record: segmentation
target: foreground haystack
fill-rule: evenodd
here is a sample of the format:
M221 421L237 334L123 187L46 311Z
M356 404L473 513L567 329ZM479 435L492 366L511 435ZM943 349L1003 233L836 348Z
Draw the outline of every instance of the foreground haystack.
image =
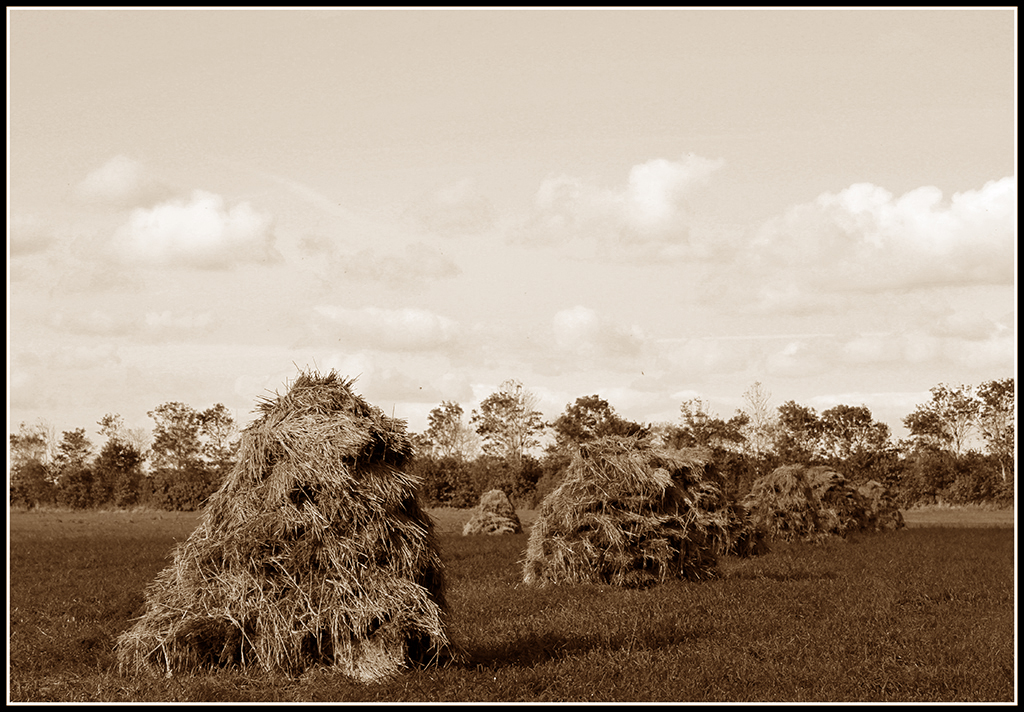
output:
M174 560L147 589L145 614L116 641L121 671L189 672L238 664L247 670L293 674L322 665L362 680L374 680L396 672L410 663L429 664L447 652L443 571L430 518L420 509L413 492L418 480L402 471L412 446L401 421L392 419L351 391L351 384L334 374L301 374L285 395L259 403L262 414L242 435L236 466L209 501L197 530L174 551Z
M462 535L483 534L493 535L510 534L522 533L522 526L514 507L506 494L501 489L493 489L483 494L477 509L463 528Z
M673 450L658 448L640 439L608 438L581 446L573 458L561 485L544 499L528 541L524 571L525 583L607 583L623 586L641 586L676 578L699 580L716 576L718 555L728 548L730 511L704 452L695 450Z
M872 513L872 503L839 473L825 466L786 465L757 480L743 502L753 524L766 532L771 539L821 541L830 537L846 537L849 533L878 530L883 519ZM880 508L891 502L886 496L879 494ZM890 512L888 522L894 518ZM902 520L897 509L896 515Z

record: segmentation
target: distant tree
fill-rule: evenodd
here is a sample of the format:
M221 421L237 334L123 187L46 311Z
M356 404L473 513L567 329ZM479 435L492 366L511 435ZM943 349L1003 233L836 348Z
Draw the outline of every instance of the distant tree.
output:
M57 500L59 504L73 508L85 508L93 505L93 474L91 468L92 445L86 436L83 427L63 432L62 439L58 445L55 461L57 488Z
M463 422L463 408L455 401L443 401L440 405L432 410L428 417L428 428L424 435L424 439L432 455L436 457L445 458L452 457L465 460L473 454L477 447L477 436L473 429Z
M144 457L137 433L128 429L120 415L108 413L98 422L100 434L106 438L106 442L102 448L93 466L94 503L99 505L108 503L118 507L126 507L137 503L139 499Z
M21 422L18 432L10 434L10 453L12 464L18 465L31 460L36 461L47 467L52 463L56 448L56 444L53 434L53 427L44 421L40 421L32 425Z
M733 417L726 421L711 413L706 402L698 398L691 398L683 401L680 407L680 432L673 434L674 445L690 447L695 446L733 448L745 442L744 431L749 423L749 415L739 410Z
M201 444L200 453L207 466L219 481L233 465L238 443L238 429L234 420L227 408L221 403L217 403L199 414L199 435Z
M858 453L883 450L887 447L890 434L888 425L874 420L870 410L865 406L838 405L823 412L820 419L820 437L821 449L826 456L839 459L848 459Z
M53 503L55 495L54 485L50 477L49 469L38 460L31 459L13 463L10 472L10 505L15 506L23 506L31 509L38 506Z
M484 453L504 458L515 463L520 463L526 452L540 443L540 435L545 427L542 415L536 408L538 401L537 397L524 388L521 382L511 379L502 383L497 391L482 401L479 411L473 410L471 422L482 439Z
M932 396L929 403L920 405L902 420L904 424L915 438L951 452L956 457L963 454L968 439L977 422L981 407L981 402L974 394L971 386L963 385L951 387L944 384L940 384L930 389Z
M986 443L988 452L998 462L1003 483L1014 471L1015 424L1015 381L1011 378L984 382L979 386L977 394L980 400L979 424L981 433Z
M203 445L200 436L200 427L202 423L202 415L191 407L181 402L167 402L146 414L155 421L151 448L153 464L155 468L170 468L180 471L195 467L200 461Z
M147 413L155 422L151 449L154 470L148 487L153 506L190 511L199 508L204 500L215 490L233 461L235 445L232 440L235 430L233 419L221 403L202 412L180 402L168 402Z
M812 408L798 404L791 400L778 407L778 427L775 434L775 451L783 464L809 464L814 458L819 447L822 424L816 412Z
M762 456L770 450L775 436L776 420L770 407L771 393L757 380L744 392L743 397L745 406L742 412L746 414L747 420L743 432L747 446L751 454L756 457Z
M144 428L139 427L131 428L126 425L121 415L114 413L107 413L98 422L100 435L108 440L115 439L130 445L136 450L144 455L150 448L152 438L150 433Z
M607 401L596 395L578 397L573 404L567 404L565 411L552 423L557 447L580 444L600 437L613 436L629 437L643 435L646 431L645 427L637 423L621 418Z
M10 468L9 472L10 504L17 506L25 506L30 508L53 502L55 494L53 481L52 454L55 448L52 436L52 427L41 421L31 426L22 422L17 433L11 433L9 437Z

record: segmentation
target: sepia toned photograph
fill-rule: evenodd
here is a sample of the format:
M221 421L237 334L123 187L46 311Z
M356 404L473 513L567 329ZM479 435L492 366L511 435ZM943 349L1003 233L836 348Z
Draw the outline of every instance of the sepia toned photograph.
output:
M909 8L38 8L7 7L7 129L8 703L1017 703L1015 498L1017 239L1017 8Z

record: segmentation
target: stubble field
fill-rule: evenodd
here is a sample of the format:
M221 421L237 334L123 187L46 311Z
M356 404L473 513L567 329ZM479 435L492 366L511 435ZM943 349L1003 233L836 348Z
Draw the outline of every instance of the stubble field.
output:
M767 556L750 559L722 558L720 579L702 583L672 582L640 591L593 585L532 588L521 585L521 566L529 533L496 537L460 535L470 510L428 510L437 524L449 582L450 636L463 659L444 669L410 670L385 683L365 685L316 669L296 678L269 679L232 670L203 675L160 678L118 676L113 653L114 640L140 612L145 588L170 561L171 548L194 530L199 514L159 512L11 512L9 518L9 700L16 702L313 702L742 701L1015 702L1015 519L1012 511L934 509L905 512L908 529L819 545L778 543ZM527 531L537 512L519 511Z

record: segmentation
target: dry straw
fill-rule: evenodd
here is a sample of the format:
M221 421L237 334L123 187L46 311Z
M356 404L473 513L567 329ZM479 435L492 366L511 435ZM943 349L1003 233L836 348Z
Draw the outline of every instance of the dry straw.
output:
M606 438L583 445L574 453L562 484L544 499L529 538L524 567L524 581L529 584L568 583L605 583L623 586L644 586L672 579L703 580L717 575L718 555L728 550L733 540L734 511L730 508L705 450L673 450L656 447L641 438Z
M906 526L903 516L894 499L884 485L874 480L871 480L857 487L858 492L867 504L869 525L873 529L883 531L897 530Z
M489 535L516 534L522 532L522 526L514 507L505 492L499 489L493 489L483 494L477 509L466 523L462 531L462 535L485 534Z
M173 551L173 561L147 589L144 614L116 642L121 672L193 672L234 665L256 672L293 674L323 666L365 681L381 679L411 664L435 664L449 654L443 568L430 518L419 506L414 493L419 481L402 470L412 446L403 421L389 418L352 391L352 383L334 373L301 373L284 396L263 399L257 406L262 415L242 434L237 464L208 502L197 530Z
M757 480L743 502L754 527L766 532L769 538L788 541L799 540L819 542L829 538L844 537L855 532L872 531L883 528L900 528L902 518L897 509L894 516L887 508L893 504L881 484L874 483L882 492L875 492L877 504L868 499L839 473L825 466L786 465Z

